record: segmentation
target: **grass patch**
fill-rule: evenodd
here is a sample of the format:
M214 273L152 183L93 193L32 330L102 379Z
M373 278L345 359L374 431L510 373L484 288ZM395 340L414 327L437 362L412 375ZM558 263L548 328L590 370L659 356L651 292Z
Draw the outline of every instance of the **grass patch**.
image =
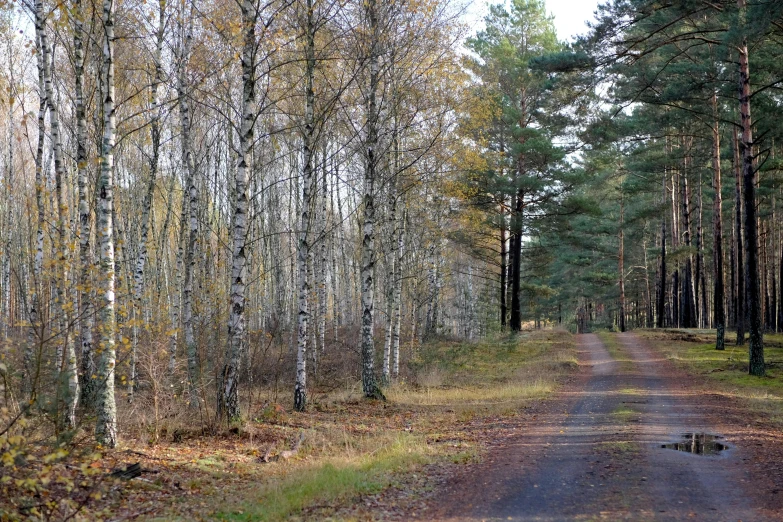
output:
M633 363L626 352L622 349L615 333L605 331L601 331L596 334L605 346L610 355L618 364L623 371L627 371L633 367Z
M538 378L529 382L517 383L507 383L495 386L477 387L445 387L418 389L402 386L391 389L387 395L388 400L400 403L422 406L444 406L459 407L481 405L494 405L512 403L522 399L540 398L553 391L555 384L552 379Z
M262 521L281 520L301 512L305 507L323 504L332 504L356 495L377 493L392 483L394 474L411 470L417 466L429 462L432 451L414 437L401 435L391 445L376 453L349 459L331 459L317 465L301 467L282 479L271 480L253 492L252 496L229 510L216 512L213 516L219 520L238 521Z
M579 362L569 333L557 331L536 331L504 336L474 343L460 343L438 342L423 346L411 363L412 380L396 385L386 392L390 402L414 408L446 408L456 412L506 413L514 410L530 400L544 397L553 391L561 377L577 368Z
M776 423L783 424L783 336L779 334L765 335L765 361L767 365L765 378L748 375L748 346L738 346L734 344L735 336L734 332L727 332L725 351L716 351L714 342L715 330L646 330L639 334L660 347L668 358L691 373L701 375L715 390L747 401L750 407L771 416Z
M628 423L632 419L639 414L639 412L625 405L620 405L612 411L612 415L619 419L621 422Z

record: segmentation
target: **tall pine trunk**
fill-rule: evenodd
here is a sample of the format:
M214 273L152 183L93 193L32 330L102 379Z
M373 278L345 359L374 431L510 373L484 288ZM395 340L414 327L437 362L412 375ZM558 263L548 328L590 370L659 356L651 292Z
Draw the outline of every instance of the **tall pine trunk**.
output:
M511 313L510 324L511 330L517 332L521 330L521 302L520 298L521 278L521 253L522 231L522 224L524 204L524 196L521 190L515 195L515 211L512 215L512 222L513 232L511 242Z
M667 285L666 240L666 218L664 212L661 221L661 243L660 266L660 272L659 281L660 286L658 296L656 326L661 329L665 326ZM665 202L667 198L666 179L666 174L664 174L663 181L663 197L662 201Z
M741 163L739 151L739 140L736 132L733 132L733 162L735 178L735 212L734 235L735 241L734 248L736 255L736 292L735 311L736 345L744 345L745 341L746 306L746 275L744 267L744 249L742 221L742 180Z
M624 203L621 193L620 208L619 248L618 253L618 268L619 298L619 328L621 332L626 332L626 320L625 322L626 310L625 281L624 276Z
M725 350L725 323L723 249L722 226L722 192L720 157L720 139L717 109L717 94L714 93L712 98L713 112L714 116L712 132L713 141L712 146L713 186L715 193L713 201L713 259L714 281L713 304L713 320L716 330L716 350Z
M694 291L693 268L692 256L689 252L685 260L685 268L682 280L681 306L682 310L682 321L680 326L684 328L692 328L697 326L696 321L696 311ZM686 248L690 249L691 243L691 221L690 196L690 191L688 183L688 173L689 163L686 155L683 172L681 178L683 221L683 226L684 240Z
M503 202L500 206L500 318L501 330L505 330L507 325L507 317L508 313L507 308L507 248L506 219L503 207Z
M742 159L742 171L745 213L745 250L746 260L749 345L749 374L757 376L765 376L765 365L764 360L758 254L759 254L756 201L756 173L754 168L750 89L750 76L747 37L743 35L739 50L739 80L740 90L739 94L740 124L742 131L740 142L740 151ZM737 0L741 18L743 18L746 10L746 0Z

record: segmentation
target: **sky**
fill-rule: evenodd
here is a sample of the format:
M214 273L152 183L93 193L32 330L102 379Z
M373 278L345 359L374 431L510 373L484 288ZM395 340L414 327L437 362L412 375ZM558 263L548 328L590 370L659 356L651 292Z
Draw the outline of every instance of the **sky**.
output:
M559 39L566 41L572 41L574 37L587 31L585 21L593 19L593 14L599 2L598 0L546 0L547 11L555 17L554 21ZM468 8L465 17L472 26L478 29L481 25L481 20L486 12L487 0L473 0ZM491 3L499 3L504 0L491 0Z

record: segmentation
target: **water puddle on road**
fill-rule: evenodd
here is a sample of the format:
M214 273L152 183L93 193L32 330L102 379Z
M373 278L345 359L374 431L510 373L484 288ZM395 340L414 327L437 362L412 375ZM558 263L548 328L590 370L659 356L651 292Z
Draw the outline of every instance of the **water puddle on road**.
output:
M661 445L662 448L675 450L700 455L715 455L729 448L724 444L717 441L724 437L705 433L685 433L682 437L683 441Z

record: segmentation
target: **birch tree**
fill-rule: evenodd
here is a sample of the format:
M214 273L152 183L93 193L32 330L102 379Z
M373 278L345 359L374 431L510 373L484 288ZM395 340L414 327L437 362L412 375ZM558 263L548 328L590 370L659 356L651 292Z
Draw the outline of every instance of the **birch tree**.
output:
M375 185L377 174L379 146L378 125L379 121L378 92L380 84L380 74L381 30L379 22L379 11L376 0L368 0L365 4L365 17L367 40L364 44L364 50L367 54L368 79L365 88L366 117L364 143L364 172L361 265L361 342L363 394L368 398L384 398L377 383L375 371L374 318L374 284L376 255L375 246Z
M103 121L100 174L98 182L98 230L100 250L101 293L100 306L100 337L98 373L99 386L96 434L97 441L104 446L112 448L117 445L117 417L115 395L115 368L116 362L115 339L115 286L113 221L115 122L114 47L114 0L104 0L102 18L103 32L102 39Z
M248 173L250 168L251 150L253 143L253 128L256 117L255 95L256 83L256 57L257 47L255 29L258 17L258 5L252 0L241 0L241 21L243 46L241 55L242 87L241 121L239 133L240 147L240 154L235 181L236 200L233 215L231 286L231 306L228 327L229 344L222 376L221 416L230 421L239 419L241 415L238 390L239 368L240 359L245 349L246 254L245 250L248 225Z
M57 206L58 254L58 270L57 299L60 315L59 326L62 344L58 344L56 361L61 377L58 395L62 394L64 426L69 429L74 428L76 421L76 407L78 396L78 378L75 348L71 331L71 302L69 296L70 241L67 193L65 168L63 155L58 107L54 92L52 75L53 59L47 31L47 19L42 0L37 0L36 5L36 32L39 45L39 58L42 62L45 96L49 110L55 177Z
M92 306L94 296L92 274L94 261L91 240L92 229L91 224L92 214L88 191L88 172L86 103L84 89L85 78L84 29L84 8L81 0L74 0L73 16L74 62L76 134L76 161L78 193L79 239L79 336L81 343L81 372L83 377L82 390L82 404L89 412L95 408L96 374L93 345L94 313Z
M314 164L315 128L314 113L315 97L314 93L315 57L315 24L313 0L305 0L304 6L305 70L305 106L302 138L303 160L302 183L302 200L298 235L297 262L298 283L297 348L296 379L294 391L294 408L298 411L304 411L307 404L307 365L308 325L310 317L310 278L308 268L308 263L310 256L310 233L313 183L314 177Z

